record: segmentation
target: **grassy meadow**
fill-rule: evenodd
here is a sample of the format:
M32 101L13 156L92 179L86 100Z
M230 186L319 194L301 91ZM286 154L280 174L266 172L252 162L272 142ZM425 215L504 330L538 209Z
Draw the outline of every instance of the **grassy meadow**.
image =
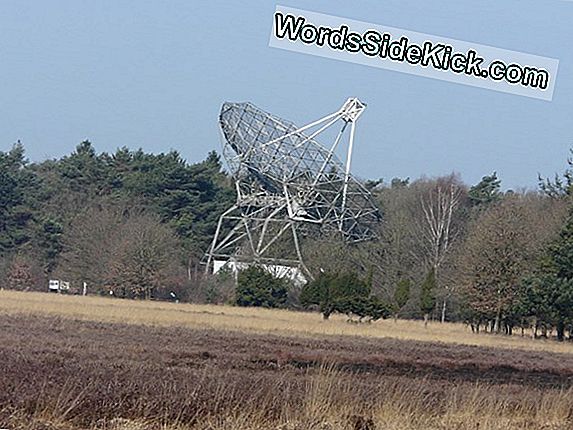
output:
M512 348L536 351L547 351L573 354L573 343L559 343L549 340L532 340L528 331L523 337L519 331L512 336L495 336L472 333L468 326L460 323L430 323L426 329L422 322L403 320L382 320L367 324L348 324L346 316L334 315L326 322L316 313L284 310L212 305L129 300L88 296L77 296L0 290L0 312L56 316L87 321L165 326L174 326L228 330L250 333L268 333L291 336L319 336L326 335L349 336L361 336L371 338L388 338L429 342L439 342L502 348Z

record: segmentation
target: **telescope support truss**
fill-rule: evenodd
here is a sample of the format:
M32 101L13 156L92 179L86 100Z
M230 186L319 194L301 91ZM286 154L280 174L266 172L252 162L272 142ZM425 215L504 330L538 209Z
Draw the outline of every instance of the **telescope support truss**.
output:
M219 219L215 235L208 254L207 269L211 267L214 259L232 259L242 262L253 262L259 264L281 265L299 267L306 276L310 276L310 272L304 264L297 232L296 221L289 219L285 215L285 206L262 208L255 213L245 216L241 213L240 206L236 204L223 213ZM297 259L289 258L282 258L268 255L268 251L281 238L287 237L294 245ZM226 223L234 226L226 235L222 235L222 226ZM239 244L244 245L237 250ZM269 227L274 227L271 232Z
M207 271L212 270L214 259L273 265L296 266L312 279L312 275L304 264L299 239L300 229L307 224L339 230L349 242L369 239L373 234L372 230L362 225L362 220L379 219L377 208L371 203L368 191L350 174L356 122L366 106L356 98L349 98L339 110L300 128L260 110L249 104L224 104L220 116L225 158L234 176L237 193L237 202L220 216L210 249L206 254ZM338 122L340 128L330 147L324 147L314 140ZM336 151L341 149L343 140L347 140L346 158L344 166L337 158Z

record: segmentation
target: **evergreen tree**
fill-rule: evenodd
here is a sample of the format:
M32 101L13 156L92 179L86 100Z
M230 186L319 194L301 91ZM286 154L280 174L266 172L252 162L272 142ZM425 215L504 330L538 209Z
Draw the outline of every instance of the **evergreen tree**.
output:
M394 301L396 306L395 311L395 316L397 319L398 314L402 308L404 308L410 297L411 280L407 279L400 279L395 288L394 295Z
M240 306L252 306L272 308L283 307L286 303L288 292L285 280L278 278L267 272L264 268L256 266L253 266L241 271L238 276L238 282L236 294L236 303Z
M62 158L57 164L57 169L60 176L63 179L62 183L69 191L82 194L85 198L90 198L94 196L99 196L107 194L111 190L110 169L110 158L108 154L104 153L98 155L95 150L90 141L86 140L79 144L71 155Z
M573 279L573 206L570 210L568 217L561 231L557 240L550 248L550 258L549 266L558 278L569 279Z
M63 248L62 239L64 228L63 224L57 219L49 215L47 215L40 219L36 234L36 240L44 265L44 271L47 273L51 273L57 265L57 260Z
M479 183L471 187L468 193L469 199L473 206L486 205L498 200L501 196L500 187L501 189L501 181L497 177L496 171L491 174L484 176Z
M545 280L550 293L545 292L544 297L551 303L554 312L557 331L558 340L563 340L565 327L568 322L570 323L573 318L573 207L557 240L549 249L550 261L548 265L549 273L549 283L546 275Z
M420 308L424 316L424 322L425 326L427 326L429 315L433 310L435 305L435 298L436 280L435 271L433 267L428 273L421 286L420 301Z
M23 145L18 141L8 153L0 152L0 254L11 252L27 244L33 236L35 214L38 210L41 188L42 184L38 177L28 167L28 161L25 157Z
M335 302L340 306L341 301L359 297L366 298L370 296L371 290L370 286L367 281L361 280L355 272L347 272L342 274L334 273L321 273L315 280L308 283L302 289L300 298L302 306L318 305L323 315L324 319L328 319L331 313L336 310Z
M547 196L553 198L562 198L568 196L570 196L573 189L573 159L571 156L567 159L568 167L563 174L562 177L556 173L553 180L538 175L538 185L541 192ZM568 151L573 155L573 148Z

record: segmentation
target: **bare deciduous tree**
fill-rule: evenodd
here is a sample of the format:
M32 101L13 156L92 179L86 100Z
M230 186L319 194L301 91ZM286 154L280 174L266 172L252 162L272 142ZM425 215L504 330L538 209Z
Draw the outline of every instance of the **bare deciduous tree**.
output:
M438 180L434 186L428 192L420 197L421 206L424 216L425 226L422 230L426 244L431 265L437 272L446 257L452 243L457 237L458 232L452 229L452 222L455 211L459 205L462 192L461 187L452 180L445 184Z
M25 258L17 254L12 260L8 268L7 281L8 288L21 291L26 291L32 289L34 285L34 278L30 262Z
M74 219L64 238L65 249L58 270L60 274L79 283L86 281L90 287L100 291L111 289L120 295L130 297L150 298L155 289L160 288L171 282L180 282L178 277L181 267L177 252L180 247L177 238L170 228L160 222L157 217L139 209L122 206L104 206L91 207Z
M174 234L155 217L144 213L139 213L129 217L121 226L117 239L112 250L113 258L110 268L110 281L114 287L122 291L121 295L147 299L151 298L154 290L161 288L172 273L177 272L177 256L174 251L177 247L178 240Z
M487 209L473 224L463 248L463 252L460 258L460 271L469 306L480 315L493 321L493 330L497 332L500 328L500 323L517 299L521 281L527 274L531 273L546 244L557 234L564 212L560 202L552 202L534 195L514 195L505 197L503 201Z
M418 227L420 238L419 258L423 264L434 270L438 286L443 289L442 298L441 321L445 321L447 304L451 291L451 285L442 281L441 268L451 254L452 247L459 238L463 229L463 223L459 209L467 190L457 175L451 175L427 182L417 184L421 189L419 200L420 211L418 216L419 222Z

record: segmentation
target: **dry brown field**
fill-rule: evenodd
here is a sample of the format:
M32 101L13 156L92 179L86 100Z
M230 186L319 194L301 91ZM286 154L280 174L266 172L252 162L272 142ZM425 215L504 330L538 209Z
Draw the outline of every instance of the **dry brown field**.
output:
M243 430L266 429L368 430L379 429L573 429L573 344L511 336L475 335L465 325L433 323L426 330L421 322L384 320L370 324L350 324L340 317L324 322L317 313L182 304L0 291L0 428L45 430L234 429Z

